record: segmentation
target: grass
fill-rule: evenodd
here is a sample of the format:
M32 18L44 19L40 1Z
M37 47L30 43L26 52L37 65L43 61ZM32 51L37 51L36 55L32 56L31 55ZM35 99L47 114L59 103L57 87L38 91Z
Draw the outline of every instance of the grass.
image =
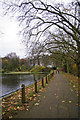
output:
M71 86L73 87L77 94L78 96L78 77L70 74L68 73L64 73L64 74L68 80Z
M32 73L27 71L25 72L14 72L2 73L5 74L28 74Z
M32 96L36 93L34 92L30 92L28 96L29 97L34 97Z
M1 75L4 74L41 74L45 72L7 72L9 73L4 72L6 73L1 73Z

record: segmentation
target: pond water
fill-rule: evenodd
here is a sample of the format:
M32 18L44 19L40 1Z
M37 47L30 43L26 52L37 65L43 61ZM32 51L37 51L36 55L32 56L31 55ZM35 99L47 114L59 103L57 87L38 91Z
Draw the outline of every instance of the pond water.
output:
M0 97L8 94L20 88L21 88L21 86L24 82L25 86L27 86L35 82L34 79L34 75L32 74L3 74L2 77L2 84L0 84L0 89L2 86L2 90L0 90ZM42 77L43 76L45 76L45 74L35 74L35 79L39 81Z

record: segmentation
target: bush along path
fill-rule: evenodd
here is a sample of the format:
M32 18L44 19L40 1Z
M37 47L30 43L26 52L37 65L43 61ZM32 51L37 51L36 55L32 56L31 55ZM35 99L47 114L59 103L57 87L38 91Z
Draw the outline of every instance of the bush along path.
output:
M39 94L45 90L45 86L49 84L46 83L50 83L50 81L53 75L54 75L53 71L51 71L50 74L43 78L38 82L37 83L37 90L36 92L36 87L35 83L32 84L26 87L25 88L25 103L22 103L22 90L21 89L16 92L15 92L12 94L2 99L1 103L0 101L2 108L2 114L0 116L2 116L2 119L6 119L5 120L9 118L10 119L11 117L12 119L14 115L18 113L18 111L20 111L24 110L28 111L29 107L29 103L32 101L35 101L36 99L39 95Z

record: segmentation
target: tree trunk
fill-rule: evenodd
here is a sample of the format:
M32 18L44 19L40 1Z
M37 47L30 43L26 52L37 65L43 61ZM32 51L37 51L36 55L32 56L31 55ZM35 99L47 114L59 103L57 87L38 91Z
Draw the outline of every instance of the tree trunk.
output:
M37 56L38 64L39 66L40 64L39 55Z
M78 62L77 66L78 64L78 72L79 84L80 82L80 42L77 43L78 47L78 59L77 64Z
M35 66L35 56L33 59L33 66Z
M67 58L67 73L69 73L69 62Z
M80 42L77 43L78 49L78 59L77 63L78 71L78 95L79 93L78 100L78 104L80 105ZM78 110L78 114L80 118L80 106L79 106Z

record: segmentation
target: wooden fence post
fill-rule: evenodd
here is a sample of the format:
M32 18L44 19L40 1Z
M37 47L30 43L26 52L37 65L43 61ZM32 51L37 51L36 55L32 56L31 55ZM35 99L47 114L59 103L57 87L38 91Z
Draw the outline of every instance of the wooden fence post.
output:
M37 80L35 79L35 75L34 75L35 87L35 91L37 94Z
M46 83L48 83L47 76L46 77Z
M37 94L37 80L35 80L35 91Z
M44 78L42 76L42 87L44 87Z
M47 80L49 80L49 76L47 74Z
M21 88L22 86L22 103L25 103L25 84L22 84Z

